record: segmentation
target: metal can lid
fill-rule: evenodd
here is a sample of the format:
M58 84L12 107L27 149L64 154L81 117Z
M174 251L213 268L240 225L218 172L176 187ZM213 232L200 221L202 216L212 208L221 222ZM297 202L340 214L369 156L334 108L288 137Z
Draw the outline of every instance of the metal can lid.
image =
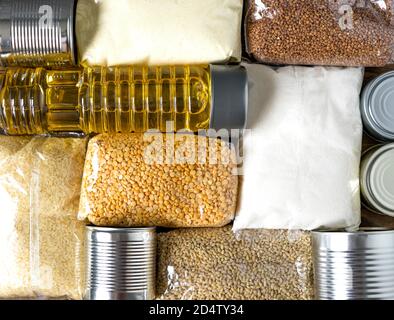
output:
M394 102L394 71L386 73L371 81L363 90L361 98L361 112L365 128L371 135L379 140L385 140L394 141L394 110L393 106Z
M152 227L142 228L113 228L105 227L87 226L86 229L87 234L87 238L89 241L98 242L112 243L122 241L141 241L146 243L150 243L155 241L156 237L156 228Z
M371 206L379 212L394 217L394 143L392 144L388 144L370 152L363 161L361 173L361 180L362 192L365 199Z

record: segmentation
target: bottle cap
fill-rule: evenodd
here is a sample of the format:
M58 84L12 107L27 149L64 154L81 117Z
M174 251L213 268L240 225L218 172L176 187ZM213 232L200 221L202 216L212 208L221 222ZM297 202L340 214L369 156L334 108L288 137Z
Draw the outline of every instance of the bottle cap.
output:
M382 146L376 147L367 152L362 162L361 169L361 190L365 201L368 207L369 207L376 212L394 217L394 143Z
M212 94L211 119L210 128L216 130L225 129L229 130L234 129L244 129L246 125L247 110L248 102L248 79L246 69L241 66L227 66L211 65L211 89Z
M45 66L68 66L76 63L75 32L74 24L75 20L76 0L4 0L0 2L0 65L5 67L10 66L28 66L32 67Z
M394 141L394 107L393 109L394 101L394 71L382 75L370 82L363 90L361 98L361 112L365 128L368 133L378 140L387 141Z

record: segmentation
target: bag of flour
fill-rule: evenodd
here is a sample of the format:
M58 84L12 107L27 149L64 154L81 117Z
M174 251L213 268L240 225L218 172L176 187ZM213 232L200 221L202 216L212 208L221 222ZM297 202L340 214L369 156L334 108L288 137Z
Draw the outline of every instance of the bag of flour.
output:
M234 230L259 228L276 229L296 229L311 230L319 228L347 228L358 227L360 223L359 168L361 153L362 125L359 107L359 98L363 77L363 68L287 67L275 69L266 66L245 64L249 77L249 110L247 128L243 141L243 151L244 155L242 188L239 207L234 226Z
M243 5L243 0L189 0L185 1L167 0L79 0L77 8L76 29L76 34L81 61L93 65L101 65L148 64L152 65L181 64L202 64L232 61L241 61L241 25Z

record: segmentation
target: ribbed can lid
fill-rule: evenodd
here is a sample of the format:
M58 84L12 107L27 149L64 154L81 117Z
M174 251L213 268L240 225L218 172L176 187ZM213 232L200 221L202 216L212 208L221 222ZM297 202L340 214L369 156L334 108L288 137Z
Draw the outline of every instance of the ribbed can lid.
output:
M369 151L363 159L361 167L361 190L364 198L367 203L374 211L394 217L394 143L392 143Z
M394 71L386 73L371 81L363 90L361 98L361 113L366 131L372 135L375 139L386 141L394 141Z

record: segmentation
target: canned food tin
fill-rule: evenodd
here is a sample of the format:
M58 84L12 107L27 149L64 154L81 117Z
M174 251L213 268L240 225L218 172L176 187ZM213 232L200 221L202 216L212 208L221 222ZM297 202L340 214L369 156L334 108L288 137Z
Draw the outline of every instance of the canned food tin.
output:
M86 248L87 246L87 268L85 300L153 300L155 296L156 249L156 233L155 228L122 229L114 228L87 227L86 234L87 238Z
M76 4L76 0L2 0L0 3L0 62L1 66L29 66L33 67L46 66L68 66L76 63L75 33L74 27Z
M380 76L370 82L363 90L361 98L361 113L363 120L365 130L374 138L381 141L394 141L394 106L393 108L394 100L394 71L391 71Z
M363 157L361 164L361 171L360 175L361 191L363 198L364 204L372 211L394 217L394 143L386 145L373 147L367 151Z
M347 232L313 232L313 247L315 280L316 298L322 300L367 300L371 299L384 300L394 300L394 231L379 229L361 229L360 231L351 233Z

